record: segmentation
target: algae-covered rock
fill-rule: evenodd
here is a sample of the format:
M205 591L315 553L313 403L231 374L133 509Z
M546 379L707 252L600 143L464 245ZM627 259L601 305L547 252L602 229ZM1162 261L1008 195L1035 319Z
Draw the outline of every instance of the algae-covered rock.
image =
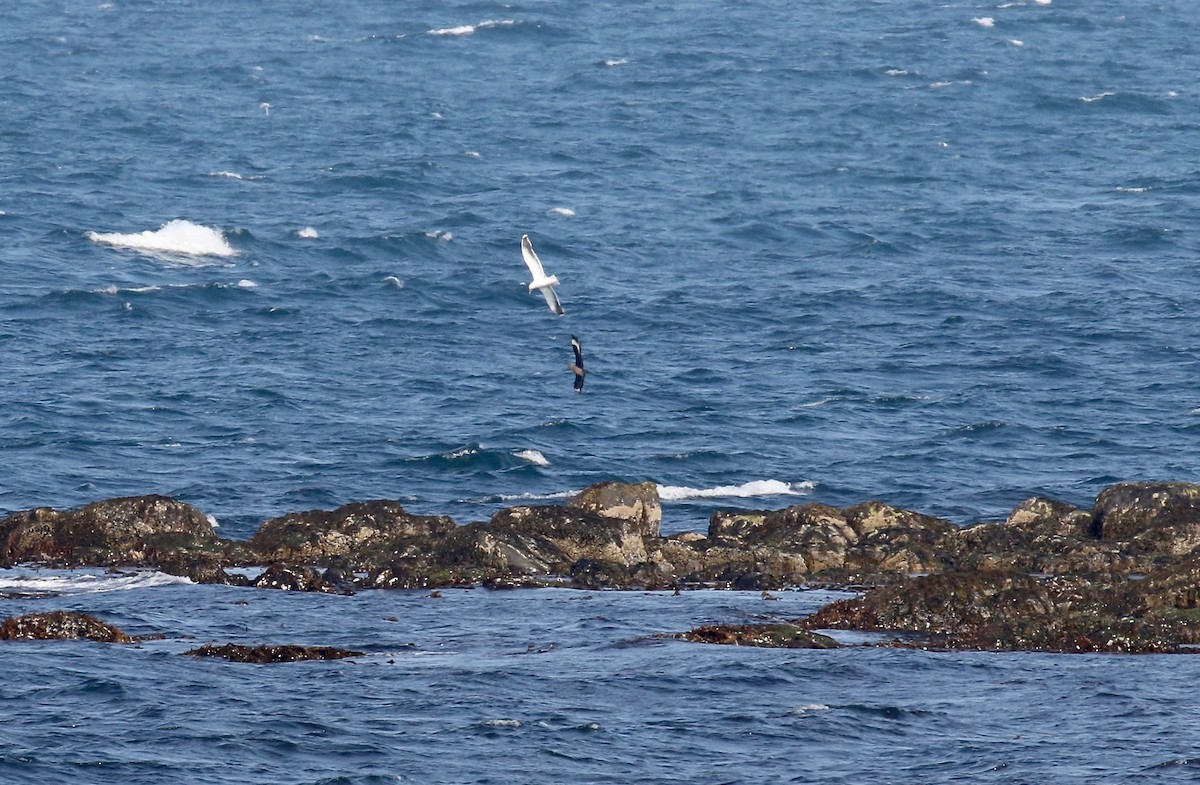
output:
M716 624L703 626L672 636L679 639L694 642L715 644L778 648L829 649L841 647L836 640L829 636L814 632L795 625L783 623L771 623L767 624L729 625Z
M1094 505L1092 531L1093 535L1107 541L1121 541L1141 550L1149 550L1179 556L1200 548L1200 485L1183 482L1129 482L1110 486L1100 493Z
M180 548L200 548L218 542L211 524L201 511L190 505L165 496L148 495L102 500L67 512L44 507L16 513L0 520L0 541L3 562L48 561L75 564L113 565L136 565L149 563L148 551L159 547L164 540L176 539Z
M218 657L235 662L261 664L268 664L294 662L306 660L332 660L364 656L363 652L326 646L268 645L251 646L235 644L226 644L222 645L209 644L184 652L184 654L196 657Z
M89 640L101 642L127 643L134 640L121 630L88 614L69 611L54 611L7 618L0 625L0 640L15 640L19 639L38 640Z
M410 514L397 502L386 499L346 504L332 511L316 510L285 515L264 522L249 543L263 560L290 563L311 563L342 557L360 561L376 550L405 539L443 535L456 528L454 522L446 516L427 516Z

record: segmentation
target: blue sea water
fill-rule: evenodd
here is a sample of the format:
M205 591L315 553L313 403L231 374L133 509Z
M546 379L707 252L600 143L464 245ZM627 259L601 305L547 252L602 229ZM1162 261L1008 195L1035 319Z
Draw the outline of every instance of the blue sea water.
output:
M665 497L664 530L702 529L713 508L877 499L963 523L999 517L1039 492L1085 506L1110 482L1196 478L1200 393L1196 392L1200 93L1199 20L1187 1L609 3L119 1L99 3L7 3L0 14L0 510L72 506L121 494L166 493L200 507L234 538L285 512L383 497L466 523L521 500L555 500L601 479L655 480ZM791 653L707 649L645 637L697 622L763 612L757 595L453 594L440 603L397 592L334 599L138 584L119 591L64 596L139 630L207 639L366 645L370 661L259 669L188 660L176 638L137 649L41 644L0 649L14 680L1 687L16 717L0 734L0 763L9 782L621 782L1161 782L1195 775L1191 658L1032 657L867 651ZM558 286L567 314L556 318L527 286L518 240L527 232ZM570 336L582 340L589 376L582 396L572 389ZM11 613L62 604L54 598L6 602ZM796 594L786 610L816 607L818 597Z

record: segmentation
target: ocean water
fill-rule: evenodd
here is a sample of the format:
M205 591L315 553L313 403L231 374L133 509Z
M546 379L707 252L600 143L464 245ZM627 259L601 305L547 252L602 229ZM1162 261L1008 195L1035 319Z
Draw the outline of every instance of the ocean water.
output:
M1196 159L1200 21L1185 1L877 2L617 3L119 1L98 3L7 3L0 18L0 510L73 506L112 496L162 492L201 507L233 538L282 513L383 497L466 523L520 501L556 501L598 480L651 480L661 485L665 532L703 528L712 509L879 500L964 523L1001 518L1028 495L1046 494L1087 507L1103 486L1128 479L1196 479L1200 167ZM438 601L398 591L335 599L134 582L91 593L87 576L68 576L45 597L4 600L7 614L69 605L168 639L134 648L50 643L0 647L12 679L0 686L15 717L0 735L1 778L14 782L731 782L1174 782L1195 774L1191 658L958 655L866 650L800 653L712 649L653 638L697 622L807 612L823 599L807 593L765 604L757 596L452 592ZM372 652L365 661L260 668L189 660L183 639L346 644ZM531 293L518 247L526 233L560 286L562 318ZM582 340L588 374L582 396L572 391L570 336Z

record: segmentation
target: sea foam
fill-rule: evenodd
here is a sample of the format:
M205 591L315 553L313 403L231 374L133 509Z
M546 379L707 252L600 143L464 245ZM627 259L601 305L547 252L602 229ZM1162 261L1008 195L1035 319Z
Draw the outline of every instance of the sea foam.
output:
M165 224L157 230L148 230L138 233L108 233L88 232L87 237L94 242L154 254L229 257L236 255L236 251L228 244L220 230L177 219Z
M6 570L0 572L0 592L68 595L130 590L193 583L189 579L155 571L144 571L95 574L87 572Z
M793 495L805 495L815 487L815 483L809 482L788 483L772 479L751 481L737 486L730 485L701 489L684 486L658 486L659 497L664 501L679 501L698 498L718 498L733 497L742 498L764 496Z
M510 27L516 24L516 20L487 20L474 25L464 25L452 27L428 30L428 33L432 35L445 36L464 36L471 35L479 30L500 27Z
M548 466L550 463L541 452L535 449L526 449L514 453L515 457L520 458L536 465L543 466Z

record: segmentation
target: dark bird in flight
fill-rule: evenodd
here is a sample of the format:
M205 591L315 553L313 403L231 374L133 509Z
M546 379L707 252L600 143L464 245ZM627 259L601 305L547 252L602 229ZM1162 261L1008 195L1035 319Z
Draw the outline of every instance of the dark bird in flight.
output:
M581 393L583 389L586 374L584 368L583 356L580 342L577 337L571 336L571 343L574 354L574 363L566 366L575 374L574 385L575 391Z

